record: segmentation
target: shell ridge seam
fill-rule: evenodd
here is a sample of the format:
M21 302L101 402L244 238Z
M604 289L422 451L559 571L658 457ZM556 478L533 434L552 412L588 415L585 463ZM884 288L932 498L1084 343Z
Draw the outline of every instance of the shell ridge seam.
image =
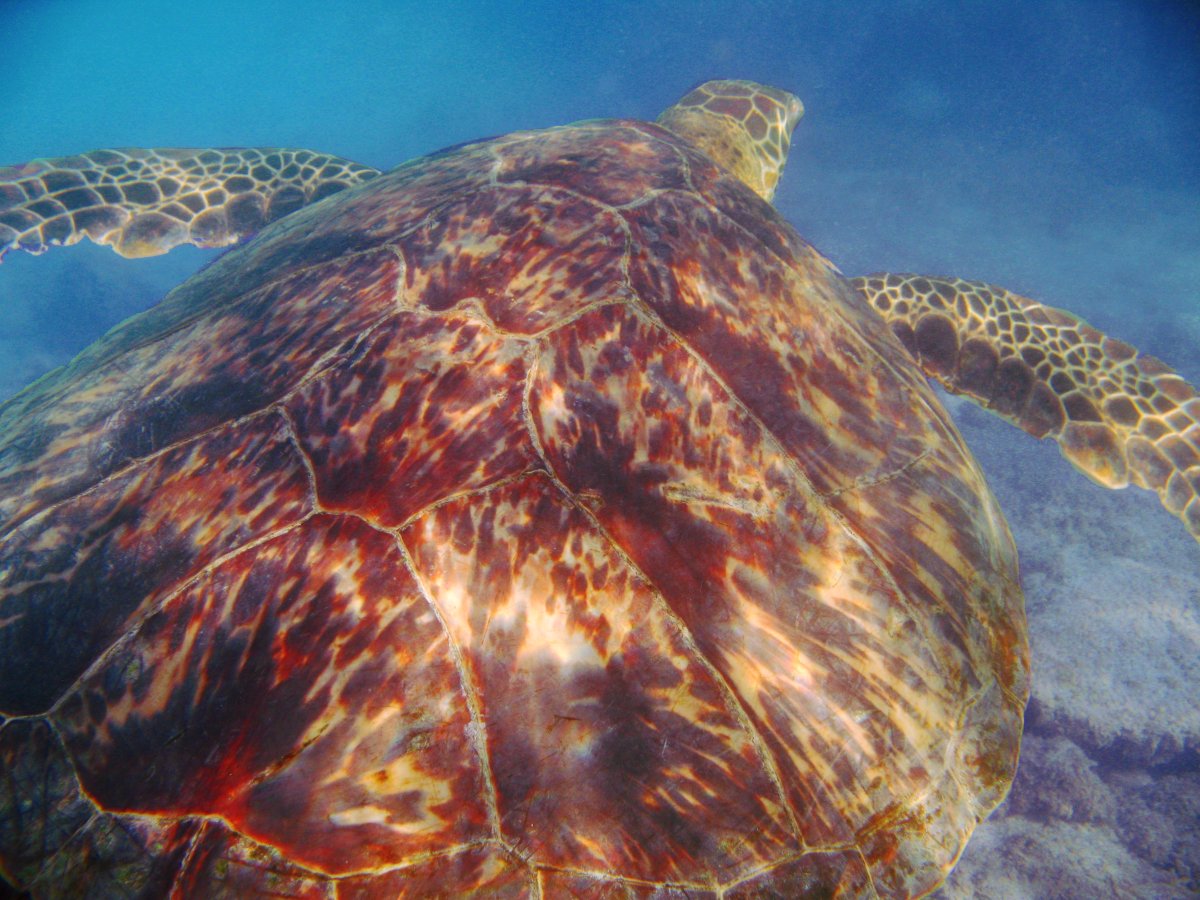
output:
M184 875L188 872L199 849L201 838L206 834L210 827L210 822L203 821L188 843L187 849L183 855L174 874L167 900L187 900L181 892L180 884Z
M799 461L784 445L774 432L742 399L702 355L681 335L665 323L653 308L639 297L632 306L677 343L689 356L728 396L732 404L760 428L768 445L778 453L799 484L811 494L832 517L846 535L858 545L883 576L914 622L919 623L931 646L938 646L926 616L920 615L911 600L901 588L895 576L878 553L829 500L837 491L825 493L818 491L805 472ZM901 466L893 477L908 466ZM928 450L918 458L928 455ZM929 417L937 419L931 412ZM912 460L910 466L919 460Z
M225 429L235 427L270 414L272 410L281 411L286 403L303 390L326 375L331 368L354 356L365 342L397 313L389 311L361 330L346 349L334 348L319 357L313 362L304 376L296 381L294 387L257 409L251 410L235 418L223 420L205 429L181 438L147 454L134 457L102 478L84 488L72 492L24 518L14 518L0 526L0 540L7 538L12 532L67 503L85 496L135 468L139 465ZM115 415L122 415L123 411L119 410Z
M527 387L523 402L523 411L534 447L551 481L563 494L571 505L580 511L629 568L651 591L655 604L678 630L685 645L715 681L730 712L745 731L778 795L780 806L785 811L792 835L804 847L804 841L798 818L787 797L781 774L767 744L729 683L722 674L700 649L691 631L663 596L654 583L599 521L595 514L582 503L559 477L551 464L532 414L530 399L536 366L536 359L527 377ZM630 308L634 315L639 315L639 304L644 305L635 294L632 300L618 304Z
M687 890L712 891L714 886L705 882L674 880L661 882L576 867L548 864L539 864L537 870L547 872L554 872L618 882L625 885L641 887L664 888L680 888Z
M48 719L59 714L62 705L80 686L89 676L98 672L117 653L134 639L149 618L159 612L180 595L230 560L301 527L317 514L311 511L292 523L265 533L216 557L190 577L180 582L157 602L150 606L105 649L97 655L93 662L66 688L58 698L42 715Z
M69 763L79 796L84 799L91 808L91 812L83 822L63 841L58 850L48 856L43 855L41 866L36 875L28 882L32 887L48 873L48 864L95 821L102 811L94 799L86 790L79 776L77 764L57 723L56 723L48 713L37 716L22 717L27 721L36 719L44 722L62 751L63 757Z
M502 846L509 846L504 839L499 812L499 801L497 788L486 741L487 726L482 714L479 699L471 682L466 660L440 606L417 569L411 552L402 535L373 526L379 530L383 530L391 536L399 550L407 570L412 577L426 603L436 618L447 641L447 645L460 681L462 695L467 706L472 726L470 736L472 747L477 757L484 786L484 798L493 839Z
M5 540L15 531L34 522L73 500L85 497L116 479L125 475L140 465L154 460L168 453L220 431L270 414L274 404L268 404L259 409L250 411L235 419L224 420L203 430L182 438L150 453L132 458L97 481L56 500L24 518L13 518L0 528L0 540Z
M423 506L409 515L397 525L383 529L395 534L399 534L423 517L451 503L465 499L488 494L530 477L545 473L539 466L531 465L519 472L505 476L482 485L448 494Z
M283 427L288 441L298 455L304 470L308 487L310 514L331 512L322 506L319 498L318 485L313 461L301 443L297 426L294 420L292 411L288 409L281 403L275 408L283 422Z
M761 418L748 407L741 398L683 336L671 329L645 301L639 298L634 310L673 339L706 374L713 379L730 398L730 402L760 428L768 445L780 455L800 486L819 502L846 535L857 545L886 580L896 597L900 598L913 621L919 623L927 638L931 637L926 617L917 614L910 598L905 595L894 575L876 551L839 511L829 502L825 494L818 491L804 472L799 462Z
M298 266L288 269L286 274L235 294L219 304L191 312L174 323L168 328L122 347L121 353L98 360L86 373L90 374L101 372L114 366L126 354L156 343L193 323L205 315L226 309L253 293L271 288L312 270L328 265L332 260ZM15 401L46 378L57 372L68 373L81 358L80 354L67 363L50 371L17 394L0 404L0 415ZM57 389L44 395L31 405L22 410L22 415L27 415L54 403L71 392L68 385L60 385ZM144 312L118 323L95 343L101 342L146 314L158 309L189 281L170 291L159 301ZM337 261L353 259L386 251L388 245L344 253L337 257ZM92 349L94 343L83 352Z
M785 813L792 835L801 847L805 845L798 818L787 797L781 774L767 744L725 677L700 649L693 634L659 590L652 579L648 577L587 506L580 501L553 469L530 410L526 405L526 420L536 452L546 470L548 480L561 492L571 507L579 511L628 568L650 590L653 603L677 630L685 646L714 681L729 711L750 740L767 776L775 789L780 807ZM529 398L535 369L531 367L525 401Z
M133 459L89 486L61 498L23 519L17 520L0 530L0 541L4 541L21 528L33 525L39 520L72 501L86 497L118 479L128 474L139 466L225 429L241 425L256 419L269 417L274 412L283 413L275 402L231 420L227 420L175 442L149 454ZM285 432L290 423L285 418ZM28 584L44 583L40 581ZM0 595L6 592L0 589Z

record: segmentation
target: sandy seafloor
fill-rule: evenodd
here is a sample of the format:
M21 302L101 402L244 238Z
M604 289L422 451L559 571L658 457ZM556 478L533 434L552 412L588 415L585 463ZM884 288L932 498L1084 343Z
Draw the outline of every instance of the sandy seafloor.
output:
M714 77L748 77L793 89L808 105L777 202L792 222L848 274L890 269L952 274L992 281L1078 313L1096 326L1168 361L1200 385L1200 17L1195 4L1104 0L1074 2L666 3L554 4L381 3L195 4L188 14L137 1L0 3L4 88L0 93L0 164L112 146L303 145L382 167L473 137L597 117L652 117L697 82ZM1034 683L1020 773L1010 799L976 834L942 897L1049 898L1193 896L1200 891L1200 546L1144 491L1106 492L1083 479L1057 453L967 403L950 401L957 419L988 473L1020 546L1032 635ZM68 358L116 322L147 306L214 255L188 248L152 261L126 261L88 243L38 258L10 255L0 267L0 397Z

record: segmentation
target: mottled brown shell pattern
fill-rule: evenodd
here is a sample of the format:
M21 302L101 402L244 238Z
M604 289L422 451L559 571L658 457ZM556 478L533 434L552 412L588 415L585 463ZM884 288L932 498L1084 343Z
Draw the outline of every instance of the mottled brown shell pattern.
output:
M415 162L287 218L0 409L0 868L10 881L46 895L177 890L181 896L504 896L903 896L932 888L956 858L972 828L1003 796L1014 771L1029 669L1012 540L981 475L907 354L869 306L759 198L660 127L630 123L595 123L476 144Z

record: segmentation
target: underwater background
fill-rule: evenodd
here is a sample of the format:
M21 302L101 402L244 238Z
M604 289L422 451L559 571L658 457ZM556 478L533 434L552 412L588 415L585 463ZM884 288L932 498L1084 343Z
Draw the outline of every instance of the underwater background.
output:
M1200 9L1196 3L1086 0L1048 2L334 3L327 2L150 4L128 0L0 0L0 165L109 146L286 146L331 152L380 168L472 138L599 117L652 118L700 81L720 77L749 78L795 91L807 106L775 204L848 275L884 270L948 274L990 281L1079 314L1095 326L1167 361L1194 384L1200 384ZM1021 767L1011 798L978 831L941 897L1168 897L1200 894L1200 548L1147 491L1106 492L1085 480L1057 452L965 402L946 400L987 472L1018 540L1030 618L1034 681ZM185 247L157 259L129 261L87 242L37 258L11 253L0 266L0 399L67 359L116 323L146 307L217 254Z

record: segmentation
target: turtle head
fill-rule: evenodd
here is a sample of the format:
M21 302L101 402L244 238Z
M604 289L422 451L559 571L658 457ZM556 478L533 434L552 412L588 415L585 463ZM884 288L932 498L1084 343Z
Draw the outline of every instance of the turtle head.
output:
M797 97L785 91L742 80L708 81L694 89L658 117L657 123L704 152L769 202L772 198L788 154L791 132L803 114L803 105Z

